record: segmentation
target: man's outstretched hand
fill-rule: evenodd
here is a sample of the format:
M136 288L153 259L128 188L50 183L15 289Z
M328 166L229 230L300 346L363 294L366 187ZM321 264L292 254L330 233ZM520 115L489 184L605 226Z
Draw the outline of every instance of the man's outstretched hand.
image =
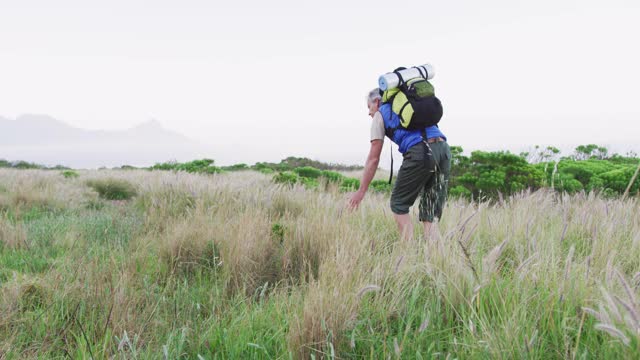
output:
M348 203L348 207L350 210L354 210L358 208L359 205L363 199L365 195L365 193L360 191L352 192L349 196Z

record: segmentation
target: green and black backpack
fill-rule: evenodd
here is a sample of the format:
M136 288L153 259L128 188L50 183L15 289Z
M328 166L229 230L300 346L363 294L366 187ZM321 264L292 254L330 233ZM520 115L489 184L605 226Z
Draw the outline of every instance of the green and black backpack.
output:
M443 114L443 110L441 102L435 95L434 88L429 81L422 77L404 80L398 71L406 69L401 67L394 70L400 81L398 87L382 92L382 102L391 104L392 111L400 117L400 125L409 130L421 130L434 125L438 124Z

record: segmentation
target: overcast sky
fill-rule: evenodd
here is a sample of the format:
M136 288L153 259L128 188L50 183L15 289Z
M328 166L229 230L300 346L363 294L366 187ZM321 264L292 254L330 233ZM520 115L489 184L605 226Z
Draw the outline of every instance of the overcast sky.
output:
M0 0L0 115L12 118L24 113L47 114L78 127L89 129L125 129L155 117L166 127L212 146L212 157L224 163L278 160L289 155L307 156L325 161L363 163L368 150L370 121L365 102L366 93L377 85L377 76L396 67L432 63L437 71L433 83L445 109L441 127L451 144L471 149L514 149L540 144L564 146L586 143L640 147L639 67L640 1L596 1L520 1L508 0L462 1L238 1L122 1L58 1Z

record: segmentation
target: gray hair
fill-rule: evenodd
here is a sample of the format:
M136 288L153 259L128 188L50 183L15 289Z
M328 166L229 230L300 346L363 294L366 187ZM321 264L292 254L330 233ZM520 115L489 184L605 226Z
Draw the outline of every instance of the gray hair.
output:
M369 103L371 103L377 100L381 100L382 98L379 91L379 88L375 88L369 92L367 99Z

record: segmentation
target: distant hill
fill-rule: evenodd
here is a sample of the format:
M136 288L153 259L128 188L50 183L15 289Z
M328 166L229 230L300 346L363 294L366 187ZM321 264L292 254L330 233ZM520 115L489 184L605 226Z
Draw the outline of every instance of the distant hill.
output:
M151 120L126 130L110 131L79 129L46 115L23 115L13 120L0 117L0 159L14 160L24 160L51 166L59 164L76 168L95 168L103 166L112 167L126 164L136 166L147 166L170 160L184 161L202 157L212 157L211 152L203 145L178 133L163 128L157 120Z

